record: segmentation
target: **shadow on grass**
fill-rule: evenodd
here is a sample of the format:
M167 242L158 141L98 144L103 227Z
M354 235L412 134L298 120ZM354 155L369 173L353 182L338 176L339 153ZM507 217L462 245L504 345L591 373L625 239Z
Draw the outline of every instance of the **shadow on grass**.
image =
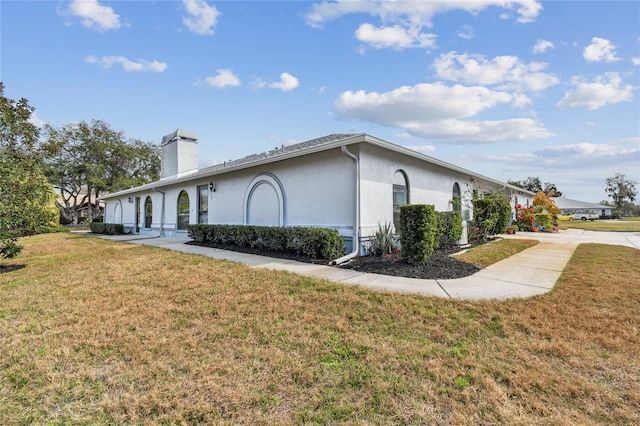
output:
M0 263L0 274L8 273L25 268L27 266L23 264L1 265Z

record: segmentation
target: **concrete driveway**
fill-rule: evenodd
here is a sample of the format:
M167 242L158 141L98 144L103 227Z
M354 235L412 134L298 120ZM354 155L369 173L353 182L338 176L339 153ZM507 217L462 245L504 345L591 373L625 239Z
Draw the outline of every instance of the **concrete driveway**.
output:
M515 238L536 239L542 241L555 242L559 242L577 245L583 243L593 243L618 245L640 249L640 232L619 232L593 231L571 228L569 229L560 231L559 233L540 233L520 232L513 235L504 235L505 238Z

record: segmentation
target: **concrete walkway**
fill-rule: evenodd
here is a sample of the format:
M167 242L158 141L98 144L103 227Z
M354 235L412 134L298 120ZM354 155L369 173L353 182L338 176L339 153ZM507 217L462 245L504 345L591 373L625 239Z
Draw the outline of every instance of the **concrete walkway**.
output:
M556 234L538 233L519 233L505 238L524 238L540 240L539 244L490 266L468 277L457 279L439 280L416 279L366 273L328 266L310 264L287 260L185 244L186 238L168 238L128 236L99 236L107 239L152 246L219 259L243 263L256 268L267 268L287 271L350 285L390 291L414 293L440 297L473 300L523 298L545 293L552 289L578 244L592 242L640 248L640 233L598 232L570 229Z

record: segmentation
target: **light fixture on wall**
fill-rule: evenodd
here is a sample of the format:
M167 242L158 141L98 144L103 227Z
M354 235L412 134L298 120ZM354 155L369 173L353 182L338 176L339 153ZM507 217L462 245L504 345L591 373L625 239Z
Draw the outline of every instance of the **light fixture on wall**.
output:
M216 192L216 184L214 182L210 182L209 185L209 190L212 192Z
M132 197L128 197L128 201L129 203L133 203L133 198Z

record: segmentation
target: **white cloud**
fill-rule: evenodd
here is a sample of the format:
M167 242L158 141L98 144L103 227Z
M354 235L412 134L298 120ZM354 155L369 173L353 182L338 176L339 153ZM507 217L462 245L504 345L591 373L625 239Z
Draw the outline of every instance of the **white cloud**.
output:
M461 38L468 40L473 39L474 35L474 28L470 26L466 25L456 34Z
M499 121L476 121L466 120L486 110L502 104L521 102L516 96L506 92L495 91L479 86L468 87L459 85L447 86L440 82L406 86L384 93L357 91L349 91L342 93L335 103L336 110L342 118L359 120L403 129L412 136L446 142L468 143L522 140L547 137L552 134L533 119L514 119Z
M111 7L100 5L97 0L73 0L69 5L69 11L71 15L81 18L82 25L90 29L103 32L110 30L115 30L121 27L119 16L115 13Z
M628 165L637 165L640 160L640 136L601 144L587 143L582 143L553 146L548 146L540 149L534 150L524 158L520 155L504 155L499 161L506 164L516 164L522 167L530 166L548 169L560 166L563 170L570 169L578 169L593 170L594 166L600 170L609 167ZM497 160L488 156L480 159L491 161Z
M548 49L553 48L554 48L554 44L551 42L546 40L540 39L538 40L537 40L536 44L533 48L533 53L536 54L540 54L545 53Z
M635 65L640 65L640 57L632 57L631 60L634 66Z
M263 80L260 78L253 78L252 82L251 84L254 89L259 89L263 88L267 86L267 83Z
M532 104L532 100L527 96L523 94L519 93L514 93L513 96L514 98L511 104L514 108L522 108L528 105Z
M618 73L610 72L598 77L592 82L586 82L578 77L574 78L572 82L576 90L566 92L564 98L555 105L559 108L585 108L589 110L595 110L606 105L632 100L634 96L633 92L634 88L630 85L622 85L622 80Z
M517 119L476 121L452 120L445 120L433 123L427 123L407 130L415 136L442 142L449 142L458 144L491 143L510 141L519 141L535 139L543 139L554 135L538 122L528 118Z
M214 32L212 28L217 24L218 17L222 14L214 6L210 6L203 0L182 0L188 15L184 17L182 21L189 30L197 34L204 35L212 35Z
M227 69L218 69L216 75L207 77L205 79L206 84L212 87L221 88L232 86L237 86L241 85L241 81L231 70Z
M429 145L422 145L418 146L406 146L406 148L410 149L417 152L427 155L428 155L436 150L437 149L433 146Z
M427 34L420 32L419 28L412 29L404 28L398 25L392 26L375 27L368 23L363 23L356 31L355 35L358 40L368 44L377 49L384 48L392 48L397 49L435 47L435 34Z
M497 7L511 10L515 9L518 15L518 22L533 22L543 8L537 1L527 0L521 0L506 2L499 0L465 1L438 0L420 1L404 1L370 0L355 1L351 0L338 0L334 2L323 1L312 5L310 11L305 15L306 23L313 27L320 27L326 22L351 14L367 14L378 18L382 24L378 27L369 23L361 23L355 33L357 39L378 49L383 48L403 49L408 48L430 48L435 47L436 35L424 32L422 28L429 28L433 26L433 17L437 14L441 14L457 10L462 10L473 14L477 14L490 7ZM468 40L473 37L473 28L466 27L457 35ZM359 53L363 53L363 49L359 48Z
M29 122L39 128L42 128L46 123L38 117L37 116L35 111L33 111L30 116L28 120L28 122Z
M269 85L270 88L277 89L285 92L293 90L299 86L299 82L297 78L288 73L285 72L280 75L281 80L279 82L273 83Z
M525 23L534 21L542 9L541 4L536 1L526 0L521 0L506 2L499 0L467 1L435 0L425 1L397 1L375 0L363 1L339 0L335 2L328 2L314 3L310 11L305 17L308 25L318 27L324 23L342 16L356 13L374 15L387 22L399 23L404 22L409 26L416 25L430 27L434 16L439 13L444 13L455 10L464 10L476 14L492 6L509 9L516 8L518 22Z
M501 180L524 178L526 176L539 176L546 181L555 183L567 198L596 202L607 198L604 190L606 177L618 173L623 173L635 180L640 177L637 166L640 161L640 138L636 137L628 140L610 141L602 143L590 143L590 142L544 147L527 152L479 153L466 157L464 161L471 162L479 161L488 164L483 167L495 175L499 170L507 174Z
M584 48L583 55L584 59L589 62L613 62L619 60L615 53L615 47L609 40L597 37L593 37L590 45Z
M86 61L87 63L100 65L105 68L110 68L115 64L120 64L125 72L137 72L146 71L157 72L157 73L165 71L168 66L167 64L156 60L151 61L151 62L144 60L133 61L123 56L107 56L100 58L93 56L87 56Z
M443 79L470 84L495 85L504 89L515 89L531 91L540 91L559 83L559 79L555 75L541 72L548 67L546 63L538 62L524 63L516 56L499 56L489 60L482 55L462 54L455 52L440 55L434 62L435 75Z

